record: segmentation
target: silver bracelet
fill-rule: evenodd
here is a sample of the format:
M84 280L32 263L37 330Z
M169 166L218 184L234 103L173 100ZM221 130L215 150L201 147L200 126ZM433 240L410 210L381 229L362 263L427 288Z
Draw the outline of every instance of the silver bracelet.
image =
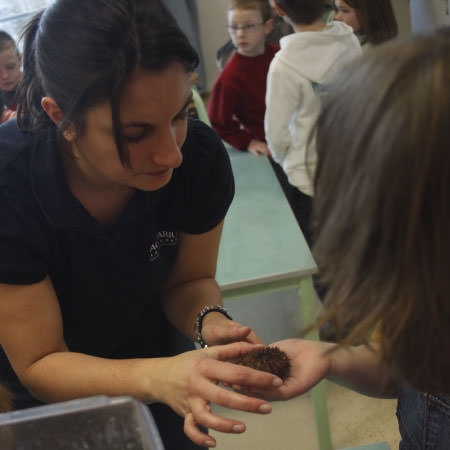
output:
M207 348L207 345L203 339L201 334L202 328L202 323L204 318L208 313L213 312L218 312L222 314L229 319L233 320L225 308L219 305L210 305L203 307L197 316L194 327L194 334L196 342L203 348Z

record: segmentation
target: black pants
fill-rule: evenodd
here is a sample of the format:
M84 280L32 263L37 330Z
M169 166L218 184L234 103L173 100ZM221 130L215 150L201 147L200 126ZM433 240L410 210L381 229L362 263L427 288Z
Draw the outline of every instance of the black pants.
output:
M289 183L286 175L281 166L270 158L269 159L271 165L289 204L296 218L298 224L310 248L312 247L313 241L312 224L311 226L313 205L312 201L312 197L301 192L294 186Z
M312 249L313 243L313 229L312 225L313 213L313 198L303 193L294 186L290 184L284 171L278 163L269 158L271 165L288 202L296 218L297 222L310 249ZM320 300L323 301L327 293L328 286L319 282L318 278L315 274L313 277L314 286Z

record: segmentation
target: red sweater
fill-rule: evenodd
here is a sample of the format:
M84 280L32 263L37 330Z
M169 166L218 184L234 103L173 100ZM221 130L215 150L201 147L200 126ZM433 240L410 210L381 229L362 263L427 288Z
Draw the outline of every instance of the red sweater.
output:
M247 150L248 145L253 138L265 142L264 129L265 99L267 74L271 60L280 47L272 44L267 44L265 54L254 57L248 57L235 53L225 67L215 82L208 106L208 114L213 127L222 139L234 147L241 150Z

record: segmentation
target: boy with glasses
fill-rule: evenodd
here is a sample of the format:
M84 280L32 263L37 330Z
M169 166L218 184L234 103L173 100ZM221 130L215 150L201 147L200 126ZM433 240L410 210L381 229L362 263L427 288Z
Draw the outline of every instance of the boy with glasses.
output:
M282 37L287 35L293 33L292 27L280 16L272 6L273 29L267 37L266 42L279 46L279 42ZM216 64L221 72L225 66L228 62L233 54L235 53L236 49L231 38L216 51Z
M223 140L235 148L243 151L248 150L256 155L261 154L268 155L269 151L265 141L264 130L265 97L267 72L272 59L279 47L266 42L267 36L273 28L273 21L271 17L271 8L268 0L231 0L228 12L228 27L233 43L237 50L228 63L216 81L209 101L208 112L213 127Z

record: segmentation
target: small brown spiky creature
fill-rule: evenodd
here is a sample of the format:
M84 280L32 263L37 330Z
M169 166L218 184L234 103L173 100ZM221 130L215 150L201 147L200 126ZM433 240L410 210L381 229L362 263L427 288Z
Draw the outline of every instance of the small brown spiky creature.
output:
M243 356L239 357L235 362L239 364L259 370L269 372L279 377L284 380L288 377L291 368L289 357L277 347L265 347L253 350Z

